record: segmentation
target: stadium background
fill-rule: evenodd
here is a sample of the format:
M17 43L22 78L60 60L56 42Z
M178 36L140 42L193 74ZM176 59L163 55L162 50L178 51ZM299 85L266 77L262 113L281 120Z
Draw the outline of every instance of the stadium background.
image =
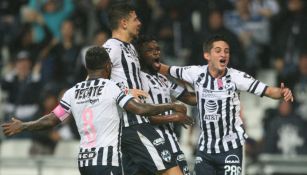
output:
M278 86L282 82L292 89L295 95L295 103L291 104L258 97L242 93L241 97L242 107L242 114L246 129L250 137L245 146L245 152L244 173L252 175L261 174L307 174L307 134L306 130L307 114L307 5L304 0L147 0L130 0L137 8L138 14L142 22L142 33L156 36L161 46L163 61L171 65L186 65L205 64L202 55L202 42L212 34L223 34L230 40L232 53L230 66L245 71L260 80L270 85ZM101 45L110 35L110 31L107 26L107 10L111 3L122 2L118 0L22 0L16 1L0 0L0 68L1 72L0 109L0 122L6 121L13 115L23 120L31 120L38 116L48 113L55 106L63 91L76 82L84 79L85 73L83 61L85 50L92 45ZM78 150L78 136L72 121L68 121L53 130L35 133L25 133L12 138L5 138L0 131L0 175L22 175L78 174L76 157ZM197 125L187 129L177 128L183 148L192 169L194 162L194 151L199 131ZM196 108L189 107L190 114L197 118Z

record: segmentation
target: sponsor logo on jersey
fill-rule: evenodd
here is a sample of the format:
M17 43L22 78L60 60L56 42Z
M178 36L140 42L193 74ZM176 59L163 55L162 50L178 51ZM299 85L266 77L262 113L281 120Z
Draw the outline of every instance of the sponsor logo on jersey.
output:
M96 152L92 151L93 152L87 152L79 153L79 160L85 160L92 159L96 156Z
M99 101L98 97L97 99L89 99L89 102L92 104L96 104L94 103L99 102Z
M220 116L220 114L205 114L204 117L204 121L215 122L219 120Z
M225 159L225 163L228 164L239 164L240 162L240 161L237 155L228 155Z
M196 157L195 159L195 163L198 164L199 164L203 161L201 157Z
M217 112L218 106L217 101L211 100L207 100L209 101L206 101L204 105L205 105L205 108L206 114L216 114Z
M171 155L169 151L168 150L164 150L161 152L161 156L163 160L167 162L171 162Z
M181 161L185 160L185 158L184 154L181 154L177 156L177 161Z
M104 85L100 86L97 86L89 87L81 89L76 89L75 92L75 99L80 100L88 99L88 98L92 97L96 97L102 94L102 90L104 87Z
M157 146L165 143L165 139L163 138L157 138L159 139L155 139L153 142L154 145Z

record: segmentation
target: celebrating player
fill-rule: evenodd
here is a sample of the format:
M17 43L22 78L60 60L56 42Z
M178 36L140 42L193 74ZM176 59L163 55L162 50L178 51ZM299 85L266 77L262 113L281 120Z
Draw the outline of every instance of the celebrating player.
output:
M245 73L232 68L227 67L230 56L230 49L229 44L225 38L221 36L214 36L207 41L204 45L204 58L208 61L208 65L202 66L194 66L180 67L174 66L170 67L166 65L155 65L160 67L160 72L164 74L170 74L172 77L180 79L192 84L197 95L197 102L201 131L198 146L195 169L196 175L214 175L221 174L226 175L231 174L236 175L241 174L242 166L242 146L247 136L243 127L242 121L240 117L240 106L239 95L240 91L245 91L260 96L266 96L275 99L279 99L283 98L286 101L293 101L293 97L291 91L282 84L280 88L268 86Z
M86 66L88 73L88 79L77 84L73 87L66 91L58 106L50 113L37 120L28 122L23 122L14 118L8 123L2 125L5 135L10 136L17 134L23 131L30 131L46 129L55 126L72 114L76 122L81 139L80 142L80 152L78 158L79 171L83 175L94 175L98 174L105 175L122 175L121 149L120 144L121 135L120 116L118 112L118 106L119 106L132 113L149 116L155 115L165 111L172 110L185 113L186 109L183 105L173 104L167 104L155 105L140 103L135 100L132 96L125 94L116 83L108 79L110 76L112 65L108 54L104 48L96 46L88 50L86 54Z

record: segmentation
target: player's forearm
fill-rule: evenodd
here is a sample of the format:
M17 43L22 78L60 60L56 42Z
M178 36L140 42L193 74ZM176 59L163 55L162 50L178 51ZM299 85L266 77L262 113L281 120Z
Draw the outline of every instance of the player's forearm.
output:
M138 114L142 115L147 116L152 116L165 112L165 111L174 110L174 104L170 104L169 103L165 104L154 104L156 105L150 104L142 104L140 107L140 113Z
M265 96L275 99L279 99L282 98L282 93L280 88L274 87L268 87L265 92Z
M192 93L187 91L177 100L180 100L182 102L192 106L196 106L197 104L196 96L195 93Z
M172 114L170 115L158 115L150 117L149 119L152 124L163 124L171 122L176 122L178 120L178 116L176 114Z
M159 74L160 73L164 75L168 75L169 73L170 66L169 66L165 64L162 64L162 62L159 70Z
M34 121L26 122L22 123L22 129L23 131L27 131L42 130L51 128L55 126L60 123L60 120L53 114L55 113L51 113L49 114L44 116L39 119Z
M172 110L176 112L186 113L186 108L184 105L180 104L173 103L157 104L151 104L147 103L147 104L137 102L136 100L131 100L125 105L124 109L128 111L139 115L148 116L153 116L161 113L167 111Z

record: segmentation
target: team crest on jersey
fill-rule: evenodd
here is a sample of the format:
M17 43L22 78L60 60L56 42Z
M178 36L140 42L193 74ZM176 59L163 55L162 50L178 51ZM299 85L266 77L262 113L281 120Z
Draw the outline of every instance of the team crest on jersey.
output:
M235 85L232 83L226 83L224 88L229 91L235 91Z
M171 155L169 151L168 150L164 150L161 152L161 156L163 160L167 162L171 162Z
M123 91L125 95L126 93L126 96L129 92L129 90L127 86L124 86L126 85L122 82L118 83L117 82L117 86L122 90L120 91Z
M190 175L189 168L186 166L184 166L183 169L183 174L186 175Z

